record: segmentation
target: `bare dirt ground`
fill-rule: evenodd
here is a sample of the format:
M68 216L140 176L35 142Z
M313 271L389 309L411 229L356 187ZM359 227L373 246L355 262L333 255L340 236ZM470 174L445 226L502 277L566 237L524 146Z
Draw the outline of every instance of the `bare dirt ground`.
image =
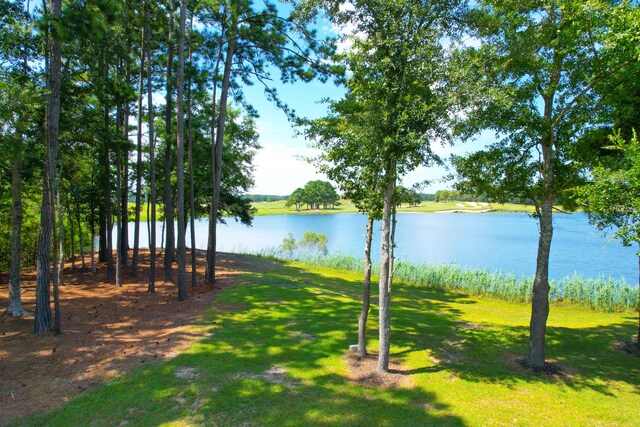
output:
M356 384L369 387L384 388L392 389L401 387L410 389L413 385L413 380L410 372L400 363L394 359L390 359L389 364L389 372L381 373L377 371L378 356L374 354L369 354L364 357L359 357L355 352L349 352L343 357L349 369L349 380Z
M144 364L174 357L182 349L204 335L192 326L215 299L219 291L234 284L239 270L246 270L246 261L231 254L221 254L218 258L217 282L215 287L204 285L204 252L198 251L198 289L191 289L189 267L188 271L189 301L178 302L176 284L163 282L164 273L161 267L156 272L156 294L147 294L149 252L142 252L138 277L131 277L128 266L123 268L123 288L115 288L115 282L106 279L106 265L99 265L96 275L88 269L81 270L77 261L75 270L71 272L71 264L67 262L64 278L65 285L60 287L62 336L55 336L51 333L33 334L33 317L12 318L4 316L0 318L0 426L15 417L31 412L49 410L59 406L82 392ZM33 312L35 295L35 270L24 270L22 277L22 300L26 310ZM7 275L0 274L0 311L7 306ZM157 266L162 266L163 259L160 255ZM174 266L174 278L178 274Z

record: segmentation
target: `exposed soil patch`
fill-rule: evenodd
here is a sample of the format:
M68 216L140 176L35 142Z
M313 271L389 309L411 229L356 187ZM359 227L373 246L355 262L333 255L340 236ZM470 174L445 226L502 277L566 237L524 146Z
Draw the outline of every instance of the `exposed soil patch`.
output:
M196 379L199 375L199 374L195 368L189 367L181 367L175 371L175 376L178 378L182 379L191 380Z
M284 385L289 388L293 388L299 386L301 383L298 381L292 380L287 377L287 373L286 369L278 366L274 366L269 368L260 374L244 373L234 375L234 378L239 379L261 379L271 383Z
M620 342L614 344L614 348L627 354L636 357L640 358L640 347L639 343L635 340L628 340Z
M123 288L116 288L114 282L106 280L106 265L100 265L96 274L80 269L78 261L73 273L68 262L65 271L65 286L60 287L63 335L55 336L51 333L33 334L33 318L0 317L0 426L15 417L31 412L36 408L42 411L50 410L61 405L82 392L143 364L171 358L194 341L207 335L206 331L191 326L214 300L219 290L238 283L237 275L252 268L245 259L231 254L220 254L216 287L203 285L205 260L203 251L198 251L198 288L194 290L189 286L189 301L178 303L176 284L163 282L163 269L157 269L156 294L147 294L148 272L148 251L141 253L138 276L134 278L129 273L129 267L124 267ZM35 271L24 271L22 276L23 302L28 311L33 312L35 293ZM0 278L0 307L7 307L7 277L4 273ZM266 271L272 261L256 261L257 267ZM157 266L164 265L160 255Z
M381 373L377 371L378 356L374 354L370 354L364 357L359 357L356 353L350 352L343 357L349 368L349 380L359 385L373 387L389 389L398 388L412 388L414 381L410 375L410 371L397 361L390 359L389 364L389 372L385 373Z
M554 361L546 361L543 367L534 367L530 365L526 357L514 357L508 362L519 371L524 374L540 375L557 380L566 380L572 378L575 373L574 370L567 366L558 363Z
M479 325L474 323L466 322L457 322L456 325L460 328L468 330L479 330L483 328Z

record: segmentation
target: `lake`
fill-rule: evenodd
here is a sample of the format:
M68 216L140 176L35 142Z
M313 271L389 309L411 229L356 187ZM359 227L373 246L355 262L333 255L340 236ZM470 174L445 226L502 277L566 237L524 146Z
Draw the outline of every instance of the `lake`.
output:
M522 275L534 275L538 236L538 223L527 214L465 214L399 213L396 235L396 256L400 260L434 264L455 264L461 267L484 268ZM363 257L363 251L366 217L360 214L311 214L307 215L284 215L256 217L251 228L231 220L225 225L219 225L218 249L222 251L256 253L263 249L279 246L290 231L299 240L307 230L326 234L329 240L328 248L331 253L338 252ZM604 237L589 224L586 213L554 215L554 233L551 252L550 277L558 279L578 273L586 277L610 276L616 279L624 277L629 284L637 284L638 264L635 247L624 247L617 241ZM208 221L199 219L196 223L196 248L206 249ZM374 231L373 259L379 257L380 247L379 232L381 226L377 222ZM146 222L141 227L141 247L148 247ZM133 224L130 224L130 238L133 239ZM187 231L187 245L190 246L190 237ZM158 237L162 226L157 223Z

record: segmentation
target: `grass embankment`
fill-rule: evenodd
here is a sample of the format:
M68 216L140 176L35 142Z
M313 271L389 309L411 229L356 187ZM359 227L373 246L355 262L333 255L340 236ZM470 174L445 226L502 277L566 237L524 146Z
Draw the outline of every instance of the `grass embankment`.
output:
M534 278L506 273L497 270L491 271L487 269L469 269L450 264L421 264L396 260L394 267L396 279L421 286L430 286L446 291L465 292L471 295L492 297L509 302L530 303ZM630 287L626 282L603 277L592 279L575 274L559 280L550 280L550 299L555 302L605 312L626 312L638 310L638 287ZM288 253L279 249L262 250L261 255L273 258L286 259L302 259L304 263L318 267L359 272L363 270L363 260L355 256L337 253L328 255L312 256L297 253ZM379 265L374 263L373 271L379 270Z
M469 202L423 202L417 206L403 206L398 208L398 212L424 212L426 213L444 211L455 211L473 213L483 212L489 210L493 213L532 213L534 210L532 206L528 206L515 204L492 204ZM269 202L257 202L252 204L257 210L256 216L291 214L321 214L344 213L353 213L358 212L356 208L349 200L341 200L340 204L333 209L319 210L313 210L303 209L297 212L294 207L285 207L285 201Z
M491 213L533 213L534 208L530 206L515 204L492 204L469 202L423 202L417 206L402 206L398 208L398 212L419 212L428 213L444 211L454 211L472 213L484 212L489 209ZM257 209L256 216L280 215L293 214L321 214L354 213L358 212L355 206L348 200L341 200L339 205L333 209L311 210L305 208L300 211L296 211L294 207L285 207L286 202L285 200L273 202L255 202L251 205ZM135 203L129 203L129 221L135 221ZM147 204L142 204L141 209L141 221L147 221ZM157 204L157 220L163 220L163 205Z
M247 267L238 286L222 292L202 322L193 331L204 331L205 338L169 362L148 365L123 378L85 394L53 413L17 420L17 424L77 425L91 423L97 425L268 425L564 425L636 425L640 415L640 372L637 359L612 348L615 342L632 337L637 321L632 315L597 313L569 307L552 307L547 338L547 358L564 365L565 376L532 375L522 371L514 360L526 354L530 306L398 283L394 284L392 310L392 356L404 366L396 375L404 378L405 387L381 388L352 383L344 357L348 345L356 342L356 321L360 306L360 274L248 257ZM370 350L376 350L377 307L373 306L369 322Z

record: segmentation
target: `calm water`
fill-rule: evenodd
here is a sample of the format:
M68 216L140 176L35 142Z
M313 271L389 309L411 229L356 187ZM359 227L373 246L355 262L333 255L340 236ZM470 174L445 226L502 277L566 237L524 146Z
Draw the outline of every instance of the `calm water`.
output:
M496 269L521 275L533 275L535 270L538 230L537 222L526 214L481 215L477 214L441 214L399 213L396 235L397 259L431 263L452 263L463 267ZM262 249L279 246L284 237L291 231L298 240L307 230L326 234L329 239L329 251L345 253L362 257L366 218L359 214L332 214L326 215L288 215L255 217L253 227L246 227L231 220L227 225L219 225L218 249L229 252L257 252ZM588 224L586 213L568 215L554 215L554 234L551 253L550 274L552 278L561 278L576 272L586 277L609 276L618 279L624 276L628 283L636 284L638 272L636 248L623 246L617 241L604 238ZM196 248L206 249L208 224L206 220L196 221ZM375 224L373 257L379 257L379 224ZM141 246L148 246L146 223L142 223ZM189 231L186 244L190 246ZM158 237L162 228L158 225ZM133 227L129 235L133 238Z

